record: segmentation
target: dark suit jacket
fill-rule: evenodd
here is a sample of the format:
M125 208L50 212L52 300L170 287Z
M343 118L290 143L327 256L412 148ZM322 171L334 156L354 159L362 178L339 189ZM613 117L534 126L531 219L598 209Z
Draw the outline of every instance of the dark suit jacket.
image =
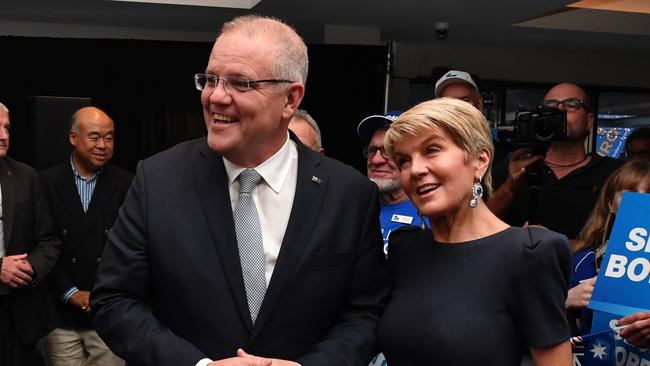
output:
M50 288L59 317L60 326L74 328L91 328L90 319L83 311L61 301L63 294L74 286L81 290L92 290L105 244L108 231L112 226L133 178L132 174L112 165L105 165L99 176L87 212L84 212L69 161L63 163L39 173L47 198L55 218L56 228L62 243L60 256L48 279Z
M10 315L15 325L15 335L22 343L33 343L49 332L55 325L51 310L51 300L44 281L55 263L59 252L60 242L55 234L52 216L35 171L27 165L6 157L0 159L0 181L2 192L2 212L6 256L28 253L28 259L33 268L35 275L30 285L15 289L9 289Z
M377 323L385 305L389 289L379 225L378 188L353 168L314 152L297 142L299 152L297 185L293 207L277 262L255 326L251 326L238 253L226 173L221 156L208 147L205 138L184 143L139 163L135 179L109 237L95 287L91 296L96 329L113 351L127 361L129 365L193 365L202 358L221 359L234 356L238 346L255 355L295 360L303 365L366 365L371 357Z

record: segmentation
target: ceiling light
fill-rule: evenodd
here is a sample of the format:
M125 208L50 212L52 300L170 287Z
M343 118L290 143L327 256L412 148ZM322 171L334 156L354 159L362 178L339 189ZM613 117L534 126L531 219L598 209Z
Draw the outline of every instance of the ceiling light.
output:
M114 1L131 2L146 3L161 4L180 5L191 6L214 7L232 8L247 9L251 9L258 4L262 0L111 0Z
M638 13L650 14L650 3L646 0L584 0L569 4L566 7L574 8L578 8L598 10L603 10Z

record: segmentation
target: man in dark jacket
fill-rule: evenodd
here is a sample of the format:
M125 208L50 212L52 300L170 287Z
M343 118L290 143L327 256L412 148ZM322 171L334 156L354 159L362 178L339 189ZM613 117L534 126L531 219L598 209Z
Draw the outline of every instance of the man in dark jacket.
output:
M73 114L69 138L73 149L70 159L41 173L41 177L49 203L55 213L57 229L62 241L62 252L49 279L49 284L55 299L60 326L43 339L42 345L45 362L49 365L120 365L124 362L113 354L92 328L90 321L89 293L93 286L106 240L106 234L111 227L132 180L131 174L117 167L106 164L112 159L114 143L114 125L112 119L100 109L93 107L85 107Z
M48 205L37 179L37 174L32 168L6 156L9 145L9 131L10 127L9 110L4 104L0 103L0 210L0 269L0 366L27 366L40 364L36 346L38 340L53 328L53 319L50 315L49 297L43 281L54 265L59 253L60 242L54 232L53 221Z

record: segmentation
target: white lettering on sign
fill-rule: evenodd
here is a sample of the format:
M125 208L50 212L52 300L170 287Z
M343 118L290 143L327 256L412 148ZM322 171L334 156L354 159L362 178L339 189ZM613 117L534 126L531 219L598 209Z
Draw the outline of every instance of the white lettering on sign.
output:
M616 278L620 278L627 274L627 276L631 281L638 282L647 279L650 273L650 262L648 259L641 257L634 259L628 263L628 258L622 255L612 254L609 259L606 269L605 274L606 277Z
M645 258L636 258L630 262L627 273L629 278L633 281L638 282L642 281L647 278L650 271L650 261ZM639 266L640 268L638 275L636 270Z
M631 251L639 251L645 248L644 252L650 252L650 241L647 241L648 233L646 229L641 227L633 228L629 233L628 237L631 241L626 241L626 248Z
M614 254L612 254L609 259L606 269L605 275L606 277L619 278L623 277L625 273L625 267L627 263L627 259L625 256Z

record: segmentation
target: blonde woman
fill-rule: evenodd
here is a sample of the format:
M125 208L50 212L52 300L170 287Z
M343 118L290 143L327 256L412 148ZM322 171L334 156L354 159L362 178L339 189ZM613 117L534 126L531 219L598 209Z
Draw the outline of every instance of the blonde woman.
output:
M491 190L490 172L493 149L489 128L482 114L467 102L447 98L442 98L419 104L401 115L390 127L385 137L385 148L399 168L403 187L420 212L429 218L432 228L399 230L391 235L388 258L394 292L379 325L379 344L390 366L417 365L482 365L519 366L524 348L529 348L536 365L568 365L572 363L568 329L564 307L570 270L570 252L567 237L545 229L510 227L491 213L482 200L482 192Z
M571 331L576 335L584 334L590 332L592 312L586 308L590 300L595 284L598 267L604 253L609 236L620 201L622 192L628 191L633 192L648 193L650 189L650 162L644 161L629 161L610 176L604 184L592 213L573 245L573 274L571 280L571 288L568 293L566 304L571 322L574 327Z

